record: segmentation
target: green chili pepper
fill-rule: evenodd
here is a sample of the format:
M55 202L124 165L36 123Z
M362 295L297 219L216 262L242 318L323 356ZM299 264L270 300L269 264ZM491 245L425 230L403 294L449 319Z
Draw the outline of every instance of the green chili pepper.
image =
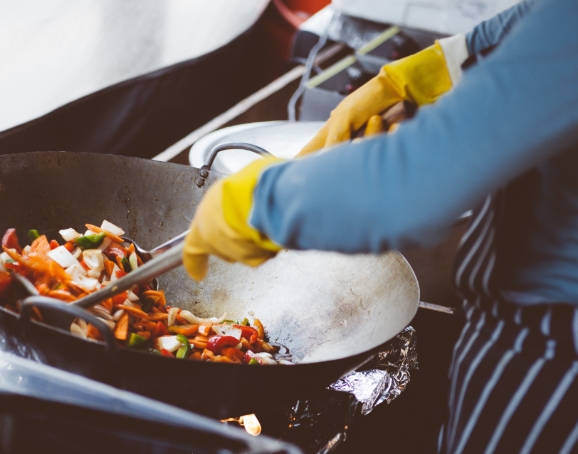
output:
M248 365L260 365L260 364L258 360L254 358L251 358L249 362L248 361Z
M122 258L121 262L123 266L125 272L130 272L132 268L131 267L129 262L125 256L124 258Z
M127 347L133 348L138 347L144 343L148 340L144 337L135 333L130 333L130 336L128 341L127 342Z
M30 240L32 242L37 239L40 235L37 229L32 229L28 231L28 237Z
M101 245L105 237L105 233L104 232L100 233L97 233L79 237L72 241L79 246L82 250L90 249L94 249Z
M222 324L226 324L231 325L236 324L235 321L236 320L232 320L226 319L228 320L223 320Z
M141 308L144 312L148 313L151 309L153 302L153 300L149 298L141 298L140 302L141 304Z
M244 326L249 326L249 322L248 318L244 318L240 323L237 324Z
M182 346L178 349L176 354L176 358L183 359L187 358L189 356L191 349L188 339L183 335L181 334L177 334L177 340L181 341Z

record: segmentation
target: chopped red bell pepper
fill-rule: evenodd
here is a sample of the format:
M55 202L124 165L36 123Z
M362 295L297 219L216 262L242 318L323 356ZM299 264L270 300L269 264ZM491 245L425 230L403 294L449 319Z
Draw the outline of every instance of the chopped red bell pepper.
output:
M73 252L76 247L75 243L69 241L65 243L64 246L69 252Z
M8 263L4 263L4 267L13 271L23 276L28 277L29 273L27 269L21 265L15 262L14 263L10 262L6 262Z
M110 245L104 252L110 259L114 261L116 257L125 258L126 256L124 249L121 248L117 246L114 246Z
M155 329L152 334L153 337L159 337L164 335L168 335L169 333L165 325L162 321L158 321L156 325Z
M111 298L113 303L113 305L122 305L127 298L128 296L128 292L125 291L115 295Z
M12 278L9 273L5 272L0 272L0 297L6 297L8 294L10 290L12 282Z
M6 231L2 239L2 246L10 249L14 249L20 254L22 253L22 249L19 243L19 241L16 233L16 229L13 228L6 230Z
M54 240L51 240L49 244L51 250L55 249L55 248L59 247L59 245L58 241Z
M174 358L174 355L172 353L165 349L162 349L161 352L162 356L166 356L169 357Z
M258 336L258 332L255 328L247 326L241 325L233 325L233 326L242 330L242 337L246 338L249 342L249 343L253 343L257 340Z
M127 275L128 273L124 271L120 270L119 270L117 271L116 272L116 277L120 279L121 278Z
M208 339L207 345L207 349L214 353L218 352L221 348L226 347L234 346L238 344L239 340L232 336L215 336Z

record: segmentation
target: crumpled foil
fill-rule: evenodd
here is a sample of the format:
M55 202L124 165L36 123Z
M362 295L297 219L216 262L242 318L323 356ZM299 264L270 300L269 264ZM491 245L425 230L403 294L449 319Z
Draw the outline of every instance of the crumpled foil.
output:
M386 348L378 353L366 364L362 368L348 374L328 387L331 390L350 393L354 395L361 407L361 413L365 415L370 413L375 407L385 401L389 403L398 396L406 387L410 380L410 370L418 368L416 344L417 338L415 330L410 325L387 344Z

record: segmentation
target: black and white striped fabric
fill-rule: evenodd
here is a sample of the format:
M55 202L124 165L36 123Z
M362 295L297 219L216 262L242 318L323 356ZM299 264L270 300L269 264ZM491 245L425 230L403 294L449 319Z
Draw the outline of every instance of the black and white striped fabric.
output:
M565 453L578 452L578 350L578 309L568 304L519 305L503 300L493 285L492 274L496 261L495 241L504 203L505 194L501 191L488 197L474 216L464 237L457 256L454 281L464 298L463 308L466 316L466 324L455 347L449 373L450 385L448 401L448 416L440 432L437 450L444 453Z

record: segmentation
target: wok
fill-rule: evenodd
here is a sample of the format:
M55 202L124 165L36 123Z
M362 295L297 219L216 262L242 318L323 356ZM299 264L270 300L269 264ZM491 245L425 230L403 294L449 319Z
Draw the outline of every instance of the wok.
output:
M119 348L110 339L106 344L82 340L63 330L29 320L23 310L22 318L0 307L0 326L7 342L12 340L29 346L41 362L204 414L220 417L250 413L320 389L363 363L410 322L418 308L419 290L413 271L400 254L346 256L334 253L282 251L275 259L255 269L212 260L208 279L195 284L181 267L160 277L160 286L165 290L169 304L185 308L202 317L219 316L226 312L228 318L242 318L251 315L261 319L272 342L286 346L300 365L256 367L173 359ZM59 229L70 227L81 229L85 223L99 224L104 218L123 227L127 235L147 249L160 244L187 229L197 205L208 187L221 175L192 167L112 155L57 152L38 152L0 156L0 232L12 227L17 229L23 245L27 230L34 228L56 239ZM50 321L50 311L44 311L45 318Z

